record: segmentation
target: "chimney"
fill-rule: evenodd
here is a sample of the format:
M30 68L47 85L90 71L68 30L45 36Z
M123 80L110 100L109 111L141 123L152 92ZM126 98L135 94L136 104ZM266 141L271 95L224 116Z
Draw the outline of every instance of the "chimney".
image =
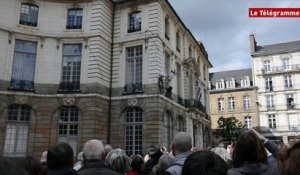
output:
M251 54L255 53L256 51L257 45L257 41L256 43L255 37L253 33L252 32L249 36L250 42L250 48Z

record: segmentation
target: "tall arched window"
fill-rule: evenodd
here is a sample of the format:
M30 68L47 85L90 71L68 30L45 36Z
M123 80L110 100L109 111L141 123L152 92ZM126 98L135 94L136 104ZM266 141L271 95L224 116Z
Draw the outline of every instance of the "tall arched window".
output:
M125 131L125 150L127 155L131 155L140 154L142 153L142 147L143 139L142 141L143 127L142 129L143 123L143 118L142 111L140 108L134 107L136 108L131 108L126 111L124 119Z
M76 155L77 151L77 142L78 128L78 124L79 110L78 108L73 106L74 107L62 107L59 114L58 125L58 142L64 142L69 144L73 149L74 154Z
M178 131L180 132L184 132L185 130L185 125L184 120L182 116L179 116L178 119Z
M166 145L169 149L171 145L173 140L174 134L174 125L172 116L170 111L166 111L165 114L165 118L164 116L165 120L165 135L167 142L166 144L168 145Z
M6 127L5 141L4 150L4 154L5 156L14 157L22 157L26 156L27 152L27 146L29 129L30 121L30 107L25 105L15 105L17 104L9 106L8 111L8 115Z

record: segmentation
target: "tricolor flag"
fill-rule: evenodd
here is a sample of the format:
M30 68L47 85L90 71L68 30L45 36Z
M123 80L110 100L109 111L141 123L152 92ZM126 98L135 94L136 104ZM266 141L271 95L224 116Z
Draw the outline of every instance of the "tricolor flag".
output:
M202 91L201 88L201 80L198 80L198 85L197 92L198 90L197 95L197 101L201 102Z

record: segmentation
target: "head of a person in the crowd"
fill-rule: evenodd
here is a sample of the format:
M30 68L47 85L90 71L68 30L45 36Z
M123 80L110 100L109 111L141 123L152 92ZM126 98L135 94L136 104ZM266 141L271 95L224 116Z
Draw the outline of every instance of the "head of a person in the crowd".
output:
M192 147L192 139L190 135L188 133L184 132L180 132L176 134L173 140L172 148L172 152L176 157L179 154L189 151L191 151Z
M21 166L27 171L28 175L39 175L42 171L42 169L41 162L37 159L31 156L28 156L22 161Z
M132 156L131 164L130 164L132 168L133 169L138 172L142 172L143 170L144 161L142 156L140 155L136 155Z
M278 153L279 167L281 174L282 175L299 175L300 173L300 158L299 160L300 154L300 141L298 142L297 142L290 147L284 146L284 148Z
M102 158L104 161L106 157L109 152L113 150L113 149L112 145L108 144L107 143L104 147L104 152L102 156Z
M125 152L125 151L121 150L123 149L118 148L109 152L107 156L106 155L105 163L106 167L114 171L119 173L120 174L125 174L125 172L129 170L130 165L129 164L129 159Z
M200 150L202 151L197 151L188 156L184 163L182 171L182 175L227 175L228 168L224 160L218 156L218 155L213 152L206 150Z
M267 162L267 153L263 144L260 140L256 135L256 134L250 131L245 131L247 132L242 132L237 139L234 145L232 156L232 162L234 167L239 167L244 163L255 164L262 163L266 164Z
M41 175L46 175L48 173L47 162L47 151L44 151L42 154L40 161L42 168L42 170Z
M159 158L158 163L156 166L157 170L157 173L160 174L164 174L164 173L171 165L174 161L174 157L173 157L170 155L166 153L164 154Z
M17 166L10 160L6 158L0 156L0 171L1 175L27 175L25 171Z
M92 140L90 140L85 143L83 149L83 155L84 161L93 160L100 160L104 151L104 147L102 141L94 139Z
M73 150L71 146L66 143L60 143L50 148L47 153L47 166L50 171L66 169L72 169L73 167Z

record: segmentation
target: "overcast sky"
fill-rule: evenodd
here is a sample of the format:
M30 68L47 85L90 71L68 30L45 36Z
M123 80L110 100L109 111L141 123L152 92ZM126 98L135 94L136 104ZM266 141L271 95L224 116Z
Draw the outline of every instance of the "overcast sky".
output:
M251 61L249 39L249 34L254 32L258 46L259 45L265 45L300 40L300 18L248 18L248 9L256 7L258 8L275 7L288 8L286 7L296 8L300 8L300 0L169 0L173 7L197 40L202 40L209 55L210 62L214 65L210 72L248 68L251 68Z

